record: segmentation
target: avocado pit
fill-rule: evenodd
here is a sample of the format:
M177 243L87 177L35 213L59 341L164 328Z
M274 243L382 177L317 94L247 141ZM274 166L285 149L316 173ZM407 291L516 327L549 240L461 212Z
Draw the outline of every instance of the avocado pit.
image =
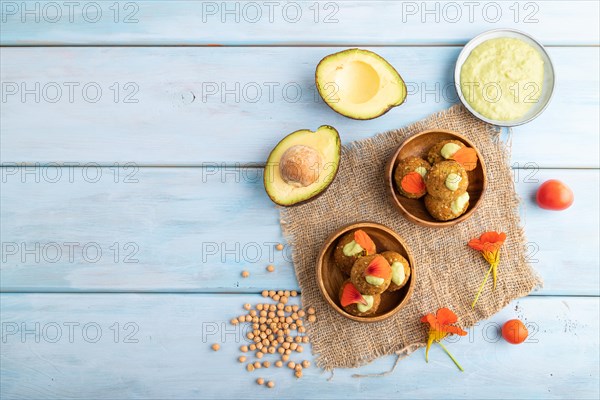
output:
M323 160L318 151L311 147L303 145L295 145L285 151L281 158L279 166L281 176L286 183L295 187L306 187L314 183L318 178L323 165Z

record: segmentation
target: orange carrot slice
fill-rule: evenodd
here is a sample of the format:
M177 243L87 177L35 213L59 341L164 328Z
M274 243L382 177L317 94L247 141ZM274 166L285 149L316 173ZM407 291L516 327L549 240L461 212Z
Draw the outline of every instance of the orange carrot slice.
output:
M373 254L376 252L376 248L375 244L369 236L364 231L359 229L354 232L354 239L356 243L362 247L366 251L367 255Z
M402 178L401 182L401 186L403 190L407 193L417 195L424 193L426 189L425 183L422 176L416 172L410 172Z
M341 302L341 306L345 307L352 304L359 303L366 305L368 304L366 300L354 285L350 282L345 284L345 285L342 291Z
M467 147L463 147L456 152L451 158L462 165L467 171L471 171L475 169L477 165L477 161L478 159L476 151L472 148Z
M390 265L384 257L378 255L371 261L364 272L364 276L374 276L379 278L388 279L392 273Z

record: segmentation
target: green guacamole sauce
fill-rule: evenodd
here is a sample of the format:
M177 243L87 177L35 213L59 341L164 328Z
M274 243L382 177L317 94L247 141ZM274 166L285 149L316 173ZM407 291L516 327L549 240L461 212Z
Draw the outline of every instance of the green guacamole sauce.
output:
M544 62L539 52L530 45L519 39L511 38L498 38L485 41L474 49L470 54L461 69L460 80L461 89L466 100L472 108L487 118L500 121L510 121L522 118L538 100L541 94L544 76Z

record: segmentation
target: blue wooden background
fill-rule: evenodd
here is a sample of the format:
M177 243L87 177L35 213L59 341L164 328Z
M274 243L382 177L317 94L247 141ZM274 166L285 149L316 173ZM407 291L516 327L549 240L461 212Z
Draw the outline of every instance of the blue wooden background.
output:
M64 3L47 1L0 1L0 69L2 92L0 123L1 310L1 398L377 398L599 398L599 85L599 6L597 1L418 2L406 1L298 1L292 2L108 1ZM554 100L542 116L504 137L511 146L515 183L523 202L521 214L529 244L528 257L546 285L473 328L469 336L449 345L466 370L462 375L437 348L427 365L421 350L401 362L394 373L383 378L356 378L351 375L389 370L395 360L388 356L357 370L336 370L334 376L311 367L298 382L287 369L269 369L278 386L270 392L252 383L258 374L246 372L236 360L243 333L223 324L241 312L241 304L257 302L262 289L298 289L288 250L273 252L274 243L283 242L277 211L263 192L260 167L279 138L294 130L330 124L339 129L344 143L413 122L457 102L452 85L453 65L462 45L481 31L508 26L534 34L548 49L558 77ZM373 121L354 121L335 114L315 95L314 68L323 56L350 46L370 47L390 61L408 82L409 95L406 104ZM577 201L565 212L543 211L532 200L541 181L558 178L572 187ZM498 326L511 317L528 322L532 335L522 346L512 346L498 338ZM213 353L209 346L224 336L221 352ZM267 273L264 267L273 262L277 272ZM241 279L241 270L251 271L249 279Z

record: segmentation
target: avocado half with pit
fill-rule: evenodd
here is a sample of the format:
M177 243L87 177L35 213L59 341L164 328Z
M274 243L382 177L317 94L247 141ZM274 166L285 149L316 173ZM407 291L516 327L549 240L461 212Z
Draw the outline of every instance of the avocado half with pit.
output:
M332 54L322 59L316 69L316 85L319 93L327 105L340 114L354 119L363 120L372 119L384 114L392 108L401 105L406 99L407 91L405 83L398 72L384 58L370 51L356 48Z
M264 173L264 184L266 192L274 203L283 206L292 206L308 201L323 193L332 182L338 170L341 151L341 141L337 130L330 126L321 126L315 132L308 130L299 130L288 135L277 144L268 157Z

